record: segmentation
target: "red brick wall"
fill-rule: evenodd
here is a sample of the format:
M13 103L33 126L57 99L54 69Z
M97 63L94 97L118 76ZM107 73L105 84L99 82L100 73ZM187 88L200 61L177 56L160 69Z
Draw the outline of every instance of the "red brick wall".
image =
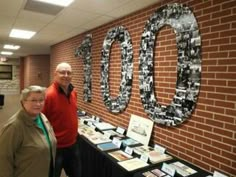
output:
M48 55L31 55L24 58L22 64L23 62L24 76L24 87L26 87L30 85L40 85L46 87L50 84L50 77L49 79L50 71L50 56Z
M189 120L176 127L167 127L155 125L150 142L160 144L166 147L169 152L198 166L212 172L216 170L232 175L236 175L236 102L236 12L236 0L230 0L225 1L219 0L177 0L172 2L180 2L186 5L192 9L198 22L202 39L202 76L200 92L196 108ZM148 118L140 101L138 73L139 47L142 33L146 22L155 10L169 1L163 1L163 2L144 9L130 15L77 36L55 45L51 49L51 77L56 65L60 62L66 61L73 65L74 73L73 83L78 91L78 103L80 108L92 114L99 116L103 119L118 126L122 126L127 128L131 113ZM132 39L134 54L134 64L133 79L131 99L126 110L120 114L112 114L107 110L102 101L100 85L100 70L101 52L103 41L109 29L120 25L124 26L129 32ZM176 68L177 60L175 35L173 29L168 26L162 28L157 36L155 52L155 91L156 97L161 104L166 105L170 104L175 92L176 76ZM80 45L84 37L89 33L93 34L92 53L92 103L83 102L83 63L81 58L75 58L74 55L75 48ZM119 46L116 41L112 46L110 60L110 94L116 98L119 92L121 63Z

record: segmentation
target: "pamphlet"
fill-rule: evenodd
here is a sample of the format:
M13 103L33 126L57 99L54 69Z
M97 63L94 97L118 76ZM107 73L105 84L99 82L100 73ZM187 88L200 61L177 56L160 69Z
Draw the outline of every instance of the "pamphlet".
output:
M173 168L177 171L177 173L184 177L190 176L191 175L196 173L198 172L188 166L182 163L182 162L177 161L175 162L174 162L170 164L172 167Z
M105 143L113 141L112 140L108 138L109 137L103 135L102 133L98 132L96 132L96 133L92 135L87 137L89 141L90 141L94 144L98 144Z
M162 154L159 152L155 151L151 151L148 153L150 162L154 164L157 163L163 162L164 161L171 160L173 157L170 155L166 154Z
M122 161L127 160L133 158L132 156L128 154L121 150L116 150L118 151L114 151L107 153L114 158L119 161Z
M126 147L126 146L130 146L140 144L139 142L131 138L129 138L121 140L123 145Z
M134 152L135 153L139 155L141 155L145 153L147 153L154 150L155 149L149 146L143 145L141 146L137 146L133 148Z
M106 143L98 144L97 146L100 150L105 151L119 149L119 147L113 143L111 142Z
M105 130L113 129L117 128L109 123L103 122L96 122L98 123L94 123L95 127L96 127L100 130L102 131Z
M128 171L131 171L141 168L148 166L148 163L145 162L138 158L135 158L131 159L119 162L117 163L120 165Z
M158 177L149 171L145 171L147 172L142 173L143 176L148 177Z

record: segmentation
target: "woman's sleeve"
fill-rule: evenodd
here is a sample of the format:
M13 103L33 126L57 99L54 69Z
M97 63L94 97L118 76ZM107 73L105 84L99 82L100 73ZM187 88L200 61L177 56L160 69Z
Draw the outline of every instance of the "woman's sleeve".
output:
M21 142L21 140L20 136L21 132L16 130L18 129L16 127L14 124L8 124L1 130L0 135L0 177L13 177L14 175L14 164L15 154L17 150L20 146Z

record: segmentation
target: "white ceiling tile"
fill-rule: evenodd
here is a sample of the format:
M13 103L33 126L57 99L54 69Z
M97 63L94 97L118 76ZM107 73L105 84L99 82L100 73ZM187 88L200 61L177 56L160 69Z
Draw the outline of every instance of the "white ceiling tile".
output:
M71 31L72 29L73 31L73 27L67 25L59 24L54 24L50 23L52 24L47 25L45 28L40 31L40 33L48 35L57 36L55 37L60 37L60 35L62 35Z
M94 13L90 13L80 10L81 11L71 9L67 9L52 22L54 24L58 24L69 25L73 27L77 27L82 25L88 21L90 21L96 18L101 15Z
M22 6L25 2L25 0L0 0L0 15L7 15L13 17L18 16L16 15L20 12L19 11L22 7Z
M54 18L55 20L55 16L44 14L30 11L26 10L21 10L17 18L17 20L25 19L26 20L33 21L39 23L37 22L44 23L48 23L52 21Z
M11 28L14 23L15 19L13 17L5 16L0 16L0 20L1 24L0 25L0 29L11 29Z
M75 36L84 32L88 30L81 28L76 28L71 31L67 33L60 37L60 39L56 38L54 38L54 39L51 43L51 45L53 45L57 43L61 42L65 40Z
M86 10L90 12L94 12L102 14L105 14L110 11L116 8L118 8L130 1L132 0L75 0L75 2L71 4L71 8L80 9Z
M157 2L160 0L76 0L70 5L55 15L50 15L24 10L25 5L27 0L0 0L0 46L5 42L17 45L21 45L21 48L16 53L15 57L20 56L24 56L41 53L48 54L50 50L50 46L57 43L97 27L138 10ZM12 27L20 28L21 29L34 30L38 33L29 40L10 38L8 36Z
M121 7L117 8L116 9L109 12L109 16L110 15L117 18L120 17L130 14L133 12L134 12L142 8L144 8L158 2L159 1L161 0L150 0L146 1L142 0L133 0L129 2Z
M104 15L102 16L101 16L92 21L87 23L83 25L83 27L89 30L90 29L92 29L99 26L103 24L105 24L109 22L114 20L115 18Z
M20 19L18 20L17 20L13 27L13 28L27 30L39 32L38 31L47 24L44 23L37 22L35 23L31 23L29 20L25 19Z

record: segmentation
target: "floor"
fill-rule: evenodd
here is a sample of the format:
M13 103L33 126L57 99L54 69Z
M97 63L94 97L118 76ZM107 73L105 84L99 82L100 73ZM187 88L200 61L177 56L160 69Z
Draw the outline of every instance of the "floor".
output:
M0 129L1 129L5 122L21 107L19 99L20 99L20 95L5 95L4 104L0 109ZM64 172L63 170L61 177L66 177L65 173Z

